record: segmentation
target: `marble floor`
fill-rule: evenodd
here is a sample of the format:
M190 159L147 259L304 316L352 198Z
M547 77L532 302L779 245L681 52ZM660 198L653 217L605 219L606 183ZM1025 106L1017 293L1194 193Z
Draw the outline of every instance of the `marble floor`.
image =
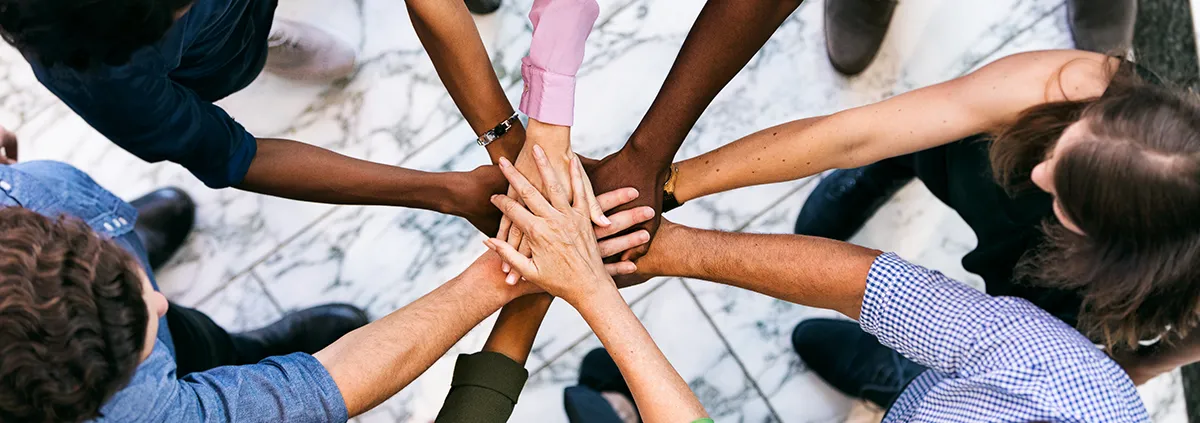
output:
M199 308L232 330L259 327L292 310L337 300L363 306L376 319L416 299L460 271L483 250L482 235L461 219L409 209L320 205L265 197L235 190L209 190L175 164L146 164L104 140L38 84L19 55L7 47L0 49L0 123L20 134L22 159L59 159L77 166L126 199L160 186L177 185L190 191L200 205L197 228L182 252L158 275L163 291L176 303ZM952 78L999 57L1020 51L1071 46L1063 0L908 0L901 3L880 56L865 74L850 79L838 75L826 61L822 31L822 0L808 0L713 103L684 144L679 158L694 156L762 128L788 120L837 111ZM220 104L256 135L292 138L368 160L428 170L471 169L487 159L446 93L411 28L402 1L285 0L279 15L320 25L357 45L362 62L351 81L331 86L300 85L268 75ZM791 351L786 337L798 320L833 314L706 282L677 279L654 280L624 293L668 357L718 422L817 422L870 421L879 415L834 391L815 377ZM615 151L625 140L651 102L703 1L601 0L601 15L591 36L579 81L574 146L593 158ZM965 272L957 260L976 243L963 222L916 183L891 201L854 241L886 250L976 284L980 278ZM513 422L566 422L561 405L561 389L574 383L578 361L599 342L571 307L557 301L539 335L529 366L531 378L513 418ZM760 232L787 232L814 179L732 191L695 201L668 215L674 220L698 227ZM492 323L489 319L465 337L432 368L392 400L356 419L360 422L431 422L448 388L455 355L479 350ZM520 93L519 61L529 45L530 29L526 15L532 0L508 0L497 14L476 18L500 78L514 102ZM1178 372L1163 376L1141 389L1156 422L1185 422Z

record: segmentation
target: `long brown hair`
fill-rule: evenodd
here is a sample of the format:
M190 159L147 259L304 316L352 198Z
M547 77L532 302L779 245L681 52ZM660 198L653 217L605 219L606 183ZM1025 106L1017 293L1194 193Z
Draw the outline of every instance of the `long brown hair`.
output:
M1053 180L1059 207L1086 235L1075 234L1051 218L1044 225L1046 240L1038 249L1028 252L1016 269L1016 276L1044 286L1077 290L1083 297L1078 329L1112 348L1134 347L1138 340L1168 333L1182 337L1196 325L1200 306L1200 244L1200 140L1200 108L1193 94L1144 82L1126 61L1102 97L1087 100L1046 104L1029 109L991 144L990 157L995 179L1012 194L1032 187L1030 178L1033 167L1045 160L1066 128L1079 121L1086 126L1087 138L1059 153Z

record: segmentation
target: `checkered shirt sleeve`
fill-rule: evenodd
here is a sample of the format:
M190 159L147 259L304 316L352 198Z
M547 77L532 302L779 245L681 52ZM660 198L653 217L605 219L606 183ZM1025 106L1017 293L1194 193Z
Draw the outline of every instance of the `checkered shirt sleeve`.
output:
M1024 299L990 296L936 272L907 262L890 252L877 258L869 272L860 318L863 329L908 358L931 369L912 382L890 410L885 422L912 421L1005 421L1138 422L1150 420L1133 385L1120 367L1080 333Z

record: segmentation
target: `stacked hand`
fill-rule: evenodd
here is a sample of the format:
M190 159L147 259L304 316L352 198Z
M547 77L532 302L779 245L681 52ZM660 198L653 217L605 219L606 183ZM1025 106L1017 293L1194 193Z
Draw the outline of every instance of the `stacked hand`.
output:
M633 229L644 230L653 239L659 227L663 205L663 187L669 174L669 167L655 166L628 150L629 146L603 159L588 170L594 179L594 189L603 192L622 187L633 187L643 194L639 198L623 206L625 208L648 207L654 209L655 217ZM635 260L649 252L650 242L626 252L620 259L624 260Z
M607 228L593 229L587 196L592 192L577 158L571 160L569 185L564 184L554 173L545 155L539 155L534 159L547 194L543 196L536 187L506 160L501 160L501 171L523 201L525 205L506 195L494 195L491 200L517 228L525 234L524 239L528 246L532 257L527 257L508 243L495 239L485 240L488 247L500 254L503 260L530 282L550 293L574 304L601 289L616 289L609 274L628 274L636 271L636 266L630 261L605 264L601 261L604 255L642 244L649 240L649 232L640 230L606 242L607 246L597 244L597 234L608 234L623 230L638 220L645 221L652 215L649 208L641 207L614 215L614 224Z

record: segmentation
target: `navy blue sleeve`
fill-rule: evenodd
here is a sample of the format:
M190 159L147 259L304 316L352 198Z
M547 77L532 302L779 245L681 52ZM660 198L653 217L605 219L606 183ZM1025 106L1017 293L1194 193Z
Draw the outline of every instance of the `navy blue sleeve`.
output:
M95 129L121 147L142 159L151 162L167 160L182 165L208 186L214 188L230 187L241 183L256 152L256 139L221 108L200 98L195 93L171 80L166 75L132 73L97 77L84 74L67 74L36 72L40 81Z

